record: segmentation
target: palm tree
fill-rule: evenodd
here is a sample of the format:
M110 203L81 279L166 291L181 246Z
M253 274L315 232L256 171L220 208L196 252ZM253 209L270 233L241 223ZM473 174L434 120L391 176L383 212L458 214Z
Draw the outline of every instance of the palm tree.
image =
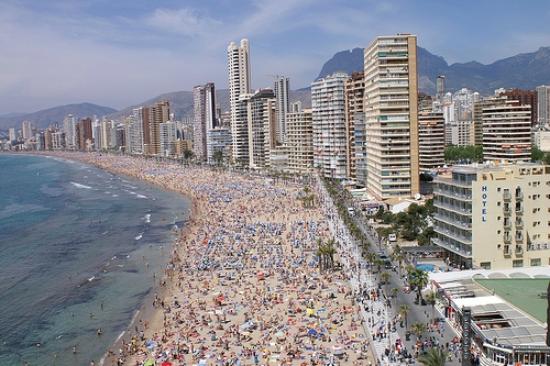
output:
M405 322L405 327L408 328L408 314L410 310L410 307L406 304L402 304L399 309L399 314L401 315Z
M221 166L223 162L224 158L223 151L219 150L217 150L213 153L212 158L216 163L219 166Z
M441 348L431 348L428 352L423 355L419 357L418 361L422 364L426 366L444 366L448 357L448 353Z
M369 252L366 254L366 258L371 265L374 265L374 261L375 261L377 257L375 253L373 252Z
M325 246L325 253L329 260L330 266L331 269L334 265L334 254L336 253L335 244L336 242L334 238L330 238Z
M397 305L397 296L399 292L399 288L392 288L391 293L394 300L394 305Z
M413 269L409 274L409 284L412 286L416 286L417 292L417 301L421 301L423 300L422 293L422 289L427 286L429 282L429 278L428 273L420 269Z
M386 272L382 272L380 275L381 282L385 285L388 281L390 277L390 273Z
M183 152L183 156L186 163L188 165L190 159L192 159L194 155L193 151L188 149L185 149Z
M426 329L426 328L425 324L418 322L411 325L411 330L415 335L417 339L417 341L421 338Z
M432 318L434 318L434 311L437 298L437 294L433 291L430 291L426 296L426 302L431 305L432 309Z

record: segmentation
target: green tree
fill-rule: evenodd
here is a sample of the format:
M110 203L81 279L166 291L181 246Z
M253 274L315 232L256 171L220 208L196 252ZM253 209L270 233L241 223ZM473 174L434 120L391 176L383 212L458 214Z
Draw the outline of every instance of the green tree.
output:
M418 245L422 246L425 245L429 245L431 241L431 238L435 237L435 232L433 228L434 227L426 227L417 237Z
M531 149L531 161L534 162L538 162L543 160L545 156L545 153L538 148L537 146L533 145Z
M420 269L415 268L409 272L409 277L408 281L410 286L415 286L417 291L417 301L423 301L422 293L422 289L427 286L429 282L429 278L428 273Z
M387 284L390 278L391 274L387 272L383 272L380 274L380 278L383 285Z
M194 154L192 150L186 149L183 152L183 156L186 163L187 164L190 162L188 161L194 157Z
M217 150L213 153L212 157L214 161L215 161L218 166L221 166L223 163L224 158L223 151L219 150Z
M444 154L445 161L449 163L453 163L462 161L471 162L483 162L483 150L482 146L469 145L467 146L455 146L451 145L445 149Z
M406 304L402 304L399 308L399 313L404 320L405 324L405 327L408 328L408 313L409 315L410 307Z
M426 366L444 366L448 357L448 353L441 348L437 347L433 347L428 350L428 352L419 357L418 361L422 364Z
M437 295L434 291L430 291L427 295L426 293L426 301L430 306L431 304L432 312L432 318L435 318L434 314L435 312L435 306L437 299Z
M411 326L411 330L413 334L414 333L418 341L421 338L423 334L426 330L426 328L425 324L418 322L417 323L413 323Z

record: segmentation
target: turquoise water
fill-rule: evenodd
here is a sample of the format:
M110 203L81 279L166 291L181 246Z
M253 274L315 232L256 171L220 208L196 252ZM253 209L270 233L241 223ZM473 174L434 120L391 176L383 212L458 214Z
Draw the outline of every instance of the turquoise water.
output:
M416 268L427 272L434 272L436 266L432 264L422 263L420 263L416 265Z
M42 157L0 155L0 302L0 366L20 365L27 361L30 365L87 365L92 360L98 361L121 332L125 330L135 312L154 285L153 273L160 273L167 259L174 236L172 229L175 223L181 227L188 214L188 202L176 193L164 192L144 183L111 174L83 164ZM103 335L97 336L97 328L102 328ZM76 345L77 353L73 355L72 348Z

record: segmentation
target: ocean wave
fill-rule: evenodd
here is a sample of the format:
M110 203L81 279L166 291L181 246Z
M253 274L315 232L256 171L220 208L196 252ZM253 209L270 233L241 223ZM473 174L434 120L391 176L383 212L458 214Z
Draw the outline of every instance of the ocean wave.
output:
M92 187L82 184L74 182L71 181L70 183L75 187L77 188L86 189L93 189Z

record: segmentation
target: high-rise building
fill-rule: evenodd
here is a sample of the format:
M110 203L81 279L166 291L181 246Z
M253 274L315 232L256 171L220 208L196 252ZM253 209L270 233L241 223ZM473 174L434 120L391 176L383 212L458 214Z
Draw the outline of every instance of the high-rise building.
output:
M349 79L346 80L345 87L346 126L347 144L346 150L348 175L353 181L357 181L356 169L355 132L356 128L355 125L357 119L364 119L364 76L363 72L354 72Z
M550 122L550 86L541 85L536 88L537 98L537 119L540 126L547 126Z
M65 147L65 135L63 131L57 131L51 133L52 143L52 149L55 150L63 150Z
M128 131L127 136L127 146L129 154L144 154L144 144L143 121L143 107L133 109L132 114L129 119L127 127Z
M74 115L68 114L65 118L63 122L63 129L65 133L66 148L73 150L78 148L76 142L77 138L76 133L76 119Z
M531 156L531 105L522 105L515 101L506 101L506 102L490 106L483 108L483 156L484 160L511 161L529 161Z
M250 97L248 104L248 126L249 166L252 168L264 168L269 166L271 150L276 146L276 124L275 107L276 101L274 92L270 89L261 89Z
M8 133L8 137L10 142L15 142L17 139L15 128L9 128Z
M232 162L240 167L249 166L250 162L249 153L249 139L248 116L248 104L253 94L248 93L246 94L241 94L234 108L234 120L232 116L231 124L232 146Z
M230 98L231 126L233 157L233 161L239 165L248 165L249 161L248 152L248 134L247 99L250 95L250 71L249 44L247 39L242 39L239 46L232 41L227 48L228 56L228 70Z
M92 122L91 118L85 118L81 119L77 126L78 136L78 146L79 150L84 151L89 151L93 146L94 140L93 142ZM47 142L46 145L50 145Z
M420 111L418 116L419 142L419 168L421 172L426 172L444 165L445 135L445 122L443 117L443 113L428 111Z
M32 126L31 122L29 121L23 121L22 124L22 132L23 140L26 141L32 137L33 137Z
M473 115L472 137L471 138L472 144L478 146L483 146L483 109L493 105L503 104L506 100L506 97L500 96L493 96L480 99L474 102Z
M522 105L531 105L531 122L533 126L538 123L537 110L538 106L537 97L537 92L532 90L526 90L516 88L512 89L507 89L497 95L504 97L508 100L513 100L517 101Z
M98 146L99 149L104 150L108 150L110 146L111 134L111 130L110 132L111 126L110 121L109 121L105 118L103 118L100 123L100 138L99 143L96 142Z
M286 124L286 116L289 110L289 77L281 76L277 75L275 80L274 87L274 91L276 99L276 109L277 117L276 132L276 136L277 144L283 144L286 140L287 129Z
M149 134L150 138L149 143L150 143L149 154L152 155L162 155L160 143L160 124L166 122L170 120L170 106L168 101L164 100L156 103L151 107L147 110L149 114ZM144 112L147 109L143 109Z
M177 138L176 127L176 123L171 121L167 121L159 125L160 135L160 140L161 156L173 156L176 152L176 142Z
M366 130L365 117L364 113L362 114L356 114L354 122L354 153L355 161L354 159L355 169L355 182L357 186L366 187L367 181L368 170L367 169L367 161Z
M313 131L314 166L320 170L322 176L339 179L346 179L348 175L347 163L348 157L347 151L348 147L348 138L345 111L345 85L348 75L344 73L336 73L311 83L311 90Z
M445 82L445 76L443 75L438 75L436 81L436 94L437 100L442 101L444 96L446 92L445 89L446 89Z
M200 160L206 160L207 156L207 131L217 126L216 116L215 93L215 88L214 83L207 83L206 85L196 86L193 90L194 112L194 125L193 129L194 135L193 139L194 141L193 148L196 158Z
M313 130L312 113L311 109L302 109L300 101L291 105L290 112L286 115L287 129L287 138L288 170L293 173L300 174L306 174L312 171L313 167Z
M367 146L367 188L375 197L382 199L413 196L419 192L418 131L418 110L416 36L399 34L392 36L377 37L364 53L365 99L364 103Z
M473 139L475 135L474 126L471 121L453 121L444 125L444 136L445 136L444 140L446 146L452 145L457 146L469 146L475 144Z
M502 269L546 265L550 263L550 245L548 241L548 231L544 216L550 209L550 201L545 195L550 184L550 166L519 163L511 165L504 164L484 166L455 166L448 176L440 176L434 180L434 204L436 211L434 218L434 229L437 235L431 242L443 248L451 263L468 268Z

